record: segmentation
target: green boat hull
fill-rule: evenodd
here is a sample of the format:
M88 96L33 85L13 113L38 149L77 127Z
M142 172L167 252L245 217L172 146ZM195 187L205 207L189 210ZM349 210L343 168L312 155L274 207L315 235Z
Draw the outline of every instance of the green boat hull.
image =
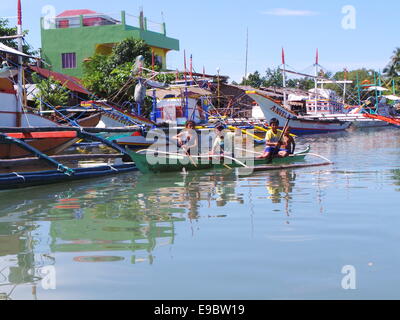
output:
M221 159L216 157L212 158L206 157L199 158L195 157L190 157L182 155L166 155L162 154L154 155L150 153L141 153L127 150L139 170L143 173L149 173L172 172L181 171L184 169L188 171L196 170L217 169L243 167L243 163L252 167L264 165L277 165L288 164L301 161L304 161L305 156L309 153L311 147L307 147L307 149L284 158L273 158L272 162L268 163L268 159L257 159L253 158L249 159L238 158L237 161L226 158Z

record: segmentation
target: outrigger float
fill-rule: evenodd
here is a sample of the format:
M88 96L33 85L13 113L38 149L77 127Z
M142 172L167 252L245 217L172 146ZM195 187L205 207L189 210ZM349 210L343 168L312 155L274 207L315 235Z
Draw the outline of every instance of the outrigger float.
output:
M192 155L192 156L176 153L166 152L149 149L140 150L136 152L132 151L127 151L135 163L140 172L147 174L148 173L173 172L180 171L184 169L189 171L196 170L233 168L242 167L249 168L248 164L251 164L251 168L268 165L271 167L304 161L305 158L310 151L310 147L309 146L304 150L284 158L273 158L272 160L265 158L261 159L253 158L234 158L227 155Z
M42 128L0 128L0 146L4 148L10 147L30 153L31 157L27 157L16 159L0 159L0 166L3 172L5 170L9 172L0 174L0 190L26 187L49 184L59 182L67 182L89 178L101 177L106 175L124 173L138 170L127 152L122 148L116 144L97 136L93 133L103 132L105 129L109 132L127 132L126 128L103 129L95 128L88 128L60 127L44 127ZM53 131L60 132L64 132L74 138L100 142L110 148L118 152L109 154L70 154L50 156L35 148L24 139L15 137L15 132L22 134L27 137L32 136L38 137L41 133L47 136ZM121 159L120 163L106 164L95 164L89 167L83 167L73 168L61 162L68 161L95 160L113 159ZM25 167L27 166L41 169L41 171L33 171L21 172L15 168L19 166ZM46 166L46 170L42 170Z

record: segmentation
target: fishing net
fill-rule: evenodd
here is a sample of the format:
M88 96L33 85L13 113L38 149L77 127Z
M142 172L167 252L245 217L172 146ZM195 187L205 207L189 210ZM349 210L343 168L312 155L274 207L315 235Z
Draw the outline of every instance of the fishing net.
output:
M146 86L141 83L143 82L139 80L138 84L135 86L134 99L136 103L142 104L145 98L146 94Z
M136 57L134 64L132 68L132 74L135 75L142 73L142 70L144 66L144 57L142 55L138 55L140 56Z

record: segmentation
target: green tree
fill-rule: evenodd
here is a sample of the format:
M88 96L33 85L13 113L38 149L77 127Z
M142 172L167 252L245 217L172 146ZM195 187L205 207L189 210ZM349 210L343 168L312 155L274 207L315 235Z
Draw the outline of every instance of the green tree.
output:
M393 53L392 57L391 57L389 62L387 66L384 68L383 72L387 77L392 78L396 78L400 76L400 48L396 48Z
M248 79L243 79L241 83L242 85L246 84L255 88L266 87L283 87L283 74L279 68L275 69L268 68L266 71L265 76L261 76L259 72L255 71L253 74L249 74ZM305 78L293 79L289 79L286 83L287 87L298 88L303 90L307 90L314 87L314 80L306 77Z
M393 53L392 57L391 57L389 62L383 71L385 79L385 80L388 84L388 85L391 89L393 86L393 80L395 87L395 91L398 92L400 91L400 48L396 48Z
M264 77L263 86L268 87L282 87L283 85L283 75L279 68L275 69L268 68L266 71L266 76Z
M69 99L69 91L62 86L61 82L58 81L51 77L47 78L41 78L38 74L34 73L32 76L32 80L36 85L38 92L35 96L35 103L38 107L42 102L42 106L48 104L54 107L60 106L64 106L68 103Z
M242 80L241 85L247 85L255 88L259 88L263 85L264 79L257 70L253 73L250 73L247 78Z
M0 37L5 36L13 36L17 34L17 28L15 27L9 27L9 20L0 18ZM5 45L15 49L18 49L18 45L16 40L14 39L4 39L0 41ZM29 45L25 44L23 46L23 52L29 55L34 55L38 52L32 50L32 49ZM25 34L29 33L27 32L29 31L24 31Z
M315 87L315 83L313 79L306 77L302 78L296 79L289 79L287 82L287 87L300 89L303 90L307 91L312 88Z
M138 40L129 38L117 44L113 49L111 55L95 55L88 60L84 65L84 69L83 84L98 97L104 98L116 104L134 104L134 91L137 80L132 77L132 69L137 56L142 55L144 58L144 67L150 70L152 63L152 53L150 47L142 40ZM169 83L175 79L175 75L170 74L168 75L159 75L154 79L159 81ZM151 103L145 100L145 105L141 107L144 115L150 115ZM161 65L155 63L154 70L159 72ZM146 77L146 72L143 73Z
M374 83L374 76L375 70L363 68L349 71L343 71L337 72L333 75L332 79L340 81L341 80L350 80L354 82L350 84L346 84L346 103L351 104L358 104L358 85L365 83ZM326 88L335 90L339 96L342 96L344 92L344 85L335 84L325 85ZM370 94L370 92L364 90L360 92L360 96L361 100L365 100Z
M152 62L152 53L150 47L142 40L135 39L129 38L122 41L115 46L112 51L112 55L110 57L110 61L114 67L122 65L126 63L130 63L134 62L137 56L141 55L144 57L145 65L151 66Z

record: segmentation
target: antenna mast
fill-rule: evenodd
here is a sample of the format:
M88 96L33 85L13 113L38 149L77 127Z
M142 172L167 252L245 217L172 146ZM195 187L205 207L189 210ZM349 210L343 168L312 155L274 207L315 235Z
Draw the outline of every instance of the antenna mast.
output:
M245 67L244 83L246 86L247 82L247 78L248 64L248 29L247 27L246 40L246 50Z
M283 76L283 106L286 107L287 105L286 87L286 71L285 56L284 49L282 46L282 54Z

